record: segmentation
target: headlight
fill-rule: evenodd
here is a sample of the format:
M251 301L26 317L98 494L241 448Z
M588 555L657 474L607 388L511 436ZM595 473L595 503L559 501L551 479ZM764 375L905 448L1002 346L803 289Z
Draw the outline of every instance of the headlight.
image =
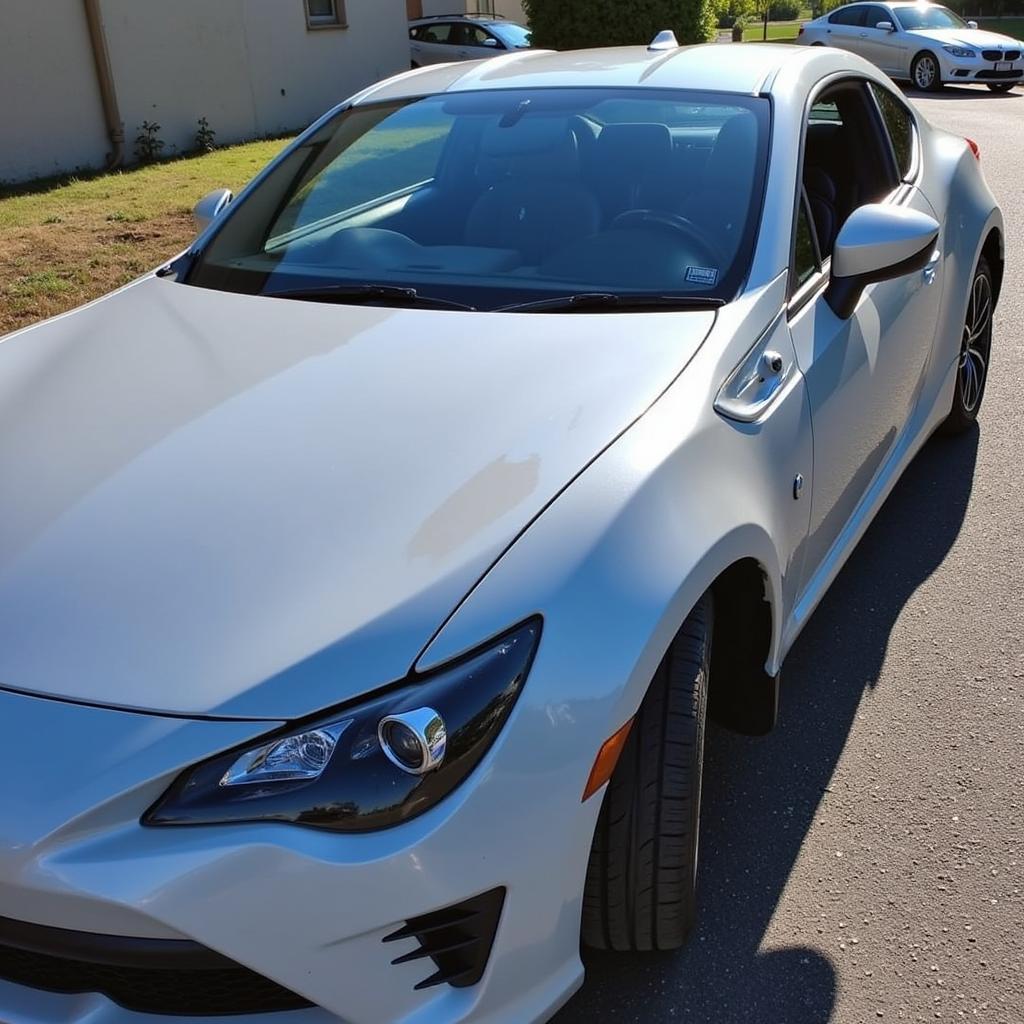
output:
M532 620L456 663L422 677L414 677L380 695L320 716L303 726L292 725L244 748L219 755L182 773L142 819L144 825L185 825L263 821L291 822L335 831L356 832L392 827L428 810L454 790L475 768L504 726L526 678L540 635L540 621Z
M943 47L945 51L956 57L963 58L972 58L976 57L975 51L970 49L948 45Z

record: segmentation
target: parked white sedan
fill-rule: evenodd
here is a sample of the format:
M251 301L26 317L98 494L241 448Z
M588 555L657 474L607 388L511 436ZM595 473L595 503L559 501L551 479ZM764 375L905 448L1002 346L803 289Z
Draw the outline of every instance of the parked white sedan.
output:
M978 28L976 22L966 21L947 8L936 4L914 2L872 3L848 4L806 24L800 31L798 42L807 45L827 45L851 51L871 61L894 79L909 80L921 90L936 90L951 82L986 84L994 92L1006 92L1024 78L1024 45L1014 38Z
M513 51L531 48L531 34L529 28L495 15L451 15L428 17L411 21L409 30L412 67L472 60L498 56Z
M655 46L571 53L530 52L409 72L373 86L322 117L227 206L223 191L203 206L215 218L185 254L108 297L0 343L0 946L0 1020L8 1024L150 1024L231 1016L236 1024L530 1024L548 1019L582 981L581 943L621 951L677 948L694 925L705 716L750 734L773 727L785 654L910 460L935 430L971 431L982 401L1004 265L1003 220L968 141L931 127L872 65L839 49L765 45L677 47L670 38Z

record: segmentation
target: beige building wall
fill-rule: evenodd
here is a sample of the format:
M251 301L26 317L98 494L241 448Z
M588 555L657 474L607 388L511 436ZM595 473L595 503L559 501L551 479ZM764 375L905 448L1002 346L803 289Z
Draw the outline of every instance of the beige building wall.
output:
M409 53L404 0L346 0L347 28L307 29L303 0L100 0L129 159L143 120L158 123L166 154L191 149L199 117L206 117L220 145L302 127L361 87L409 66ZM17 99L0 105L0 180L18 181L102 165L109 148L81 0L0 0L0 95Z
M42 3L37 0L0 0L0 183L50 175L78 167L102 165L109 148L82 3L70 0Z

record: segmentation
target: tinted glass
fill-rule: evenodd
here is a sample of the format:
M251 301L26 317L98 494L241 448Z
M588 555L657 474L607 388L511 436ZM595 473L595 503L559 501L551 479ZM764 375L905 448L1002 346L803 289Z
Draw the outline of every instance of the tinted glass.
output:
M461 27L461 45L482 47L487 45L487 40L494 38L488 32L479 26L464 23Z
M421 42L446 44L452 41L452 31L455 26L449 23L420 26L418 38Z
M859 26L864 24L864 6L855 6L845 7L833 13L829 18L829 23L844 25Z
M446 94L410 101L359 107L342 113L299 142L250 195L230 208L221 228L197 260L188 282L254 294L346 282L413 286L423 294L487 309L577 291L656 291L731 299L746 274L761 201L766 162L769 107L763 98L656 90L540 89Z
M529 48L531 44L531 31L524 27L513 23L501 23L490 26L495 33L509 48Z
M898 15L905 30L915 30L929 28L935 28L942 29L947 28L964 29L968 27L966 22L947 8L922 4L918 6L907 6L898 8Z
M907 178L912 170L914 143L914 133L912 116L906 106L888 90L872 82L870 86L880 108L893 148L901 178Z
M797 221L794 254L794 266L795 290L808 280L819 268L814 241L805 203L801 201Z
M892 22L891 15L884 8L876 6L870 6L865 9L864 22L867 27L875 28L879 22Z

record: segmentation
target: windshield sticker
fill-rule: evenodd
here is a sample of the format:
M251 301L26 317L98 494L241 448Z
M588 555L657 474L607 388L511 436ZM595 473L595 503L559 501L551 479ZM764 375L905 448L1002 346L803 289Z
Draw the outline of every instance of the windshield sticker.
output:
M685 280L690 283L698 284L710 287L716 284L718 276L718 270L715 268L711 268L688 266L686 269Z

